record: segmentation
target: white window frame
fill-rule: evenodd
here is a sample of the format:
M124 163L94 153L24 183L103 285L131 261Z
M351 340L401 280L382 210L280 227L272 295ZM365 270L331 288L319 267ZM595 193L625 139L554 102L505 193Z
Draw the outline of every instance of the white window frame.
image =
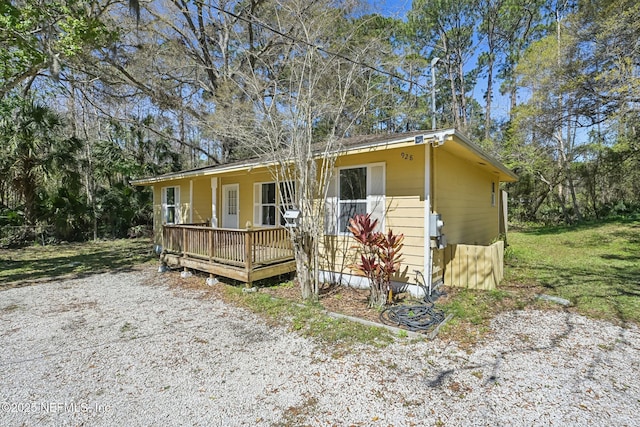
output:
M180 186L168 186L161 188L162 206L162 224L180 224ZM173 204L168 203L168 194L169 189L173 189L174 197ZM168 222L169 214L169 210L173 207L174 217L174 222Z
M349 231L341 231L340 226L340 208L341 202L361 202L366 201L366 213L371 215L372 219L378 219L377 231L385 231L386 195L386 163L382 162L377 163L371 163L345 166L336 168L334 176L330 185L334 188L330 188L328 194L336 196L328 197L326 209L328 209L327 216L325 219L325 233L328 235L350 235ZM366 168L366 199L348 200L341 200L340 187L340 171L350 169L357 169L360 168ZM373 182L374 178L373 169L381 166L380 182L376 183Z
M285 209L290 209L293 204L294 196L288 205L283 205L283 195L281 192L282 186L288 184L284 182L266 181L264 182L258 182L254 183L254 225L262 227L278 227L284 224L283 214ZM275 203L270 202L266 203L262 201L263 187L265 185L275 185ZM263 208L268 206L273 206L275 211L275 224L264 224Z

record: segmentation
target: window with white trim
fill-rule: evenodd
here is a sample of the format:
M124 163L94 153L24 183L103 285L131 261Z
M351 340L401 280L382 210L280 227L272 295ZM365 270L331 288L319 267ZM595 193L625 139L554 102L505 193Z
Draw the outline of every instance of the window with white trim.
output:
M359 168L341 169L339 172L339 179L338 230L341 234L348 232L349 219L358 214L367 214L367 167L357 167Z
M293 183L289 182L285 183L267 182L254 184L254 225L267 226L284 225L285 222L283 216L285 210L293 208L294 198L294 194L292 194L295 190ZM278 193L275 188L279 188Z
M174 187L162 187L162 219L164 224L176 224L180 223L179 218L180 188L176 186Z
M385 198L385 167L383 163L359 166L339 169L332 180L328 193L325 220L325 233L330 234L344 234L348 233L349 220L357 214L369 214L372 218L378 220L378 230L384 230Z

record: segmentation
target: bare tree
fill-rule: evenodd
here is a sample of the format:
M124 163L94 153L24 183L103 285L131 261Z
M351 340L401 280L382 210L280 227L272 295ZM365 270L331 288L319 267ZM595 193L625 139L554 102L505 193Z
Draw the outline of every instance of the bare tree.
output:
M321 0L312 4L302 0L277 2L274 19L280 25L274 29L279 36L272 42L279 45L279 52L268 62L258 57L256 63L242 79L246 98L252 100L251 109L245 108L245 123L228 130L237 138L251 142L248 148L271 164L270 170L280 189L281 206L295 208L300 212L300 221L297 227L290 228L297 264L297 275L303 299L315 299L319 293L320 245L326 223L328 219L326 201L330 188L335 160L341 150L340 139L348 135L369 101L370 83L363 76L361 63L369 50L375 48L375 41L351 50L349 32L335 36L334 28L345 28L346 18L350 5ZM352 96L357 87L358 96Z

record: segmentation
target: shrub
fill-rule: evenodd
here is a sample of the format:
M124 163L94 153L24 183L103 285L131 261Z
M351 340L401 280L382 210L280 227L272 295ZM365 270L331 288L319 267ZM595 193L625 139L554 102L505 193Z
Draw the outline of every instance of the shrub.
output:
M390 229L387 234L375 230L378 223L377 219L372 221L369 215L358 214L351 218L348 229L353 235L358 244L360 261L351 266L358 274L369 279L371 291L369 298L369 307L381 307L392 300L391 277L399 270L404 234L396 235Z

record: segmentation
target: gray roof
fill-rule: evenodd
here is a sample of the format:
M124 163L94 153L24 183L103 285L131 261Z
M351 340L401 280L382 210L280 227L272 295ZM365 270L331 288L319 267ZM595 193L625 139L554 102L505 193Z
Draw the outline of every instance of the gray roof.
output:
M425 140L443 138L449 135L455 135L469 151L488 162L501 171L510 180L516 180L517 176L500 162L485 152L462 133L453 129L444 130L423 130L401 133L384 133L355 136L341 139L337 145L340 152L361 148L373 147L410 141L419 136L424 136ZM132 180L131 183L135 185L147 185L171 179L178 179L196 176L213 174L230 170L266 165L265 157L256 157L248 159L216 165L207 166L140 179ZM323 143L317 143L313 148L314 154L322 154L327 146Z

